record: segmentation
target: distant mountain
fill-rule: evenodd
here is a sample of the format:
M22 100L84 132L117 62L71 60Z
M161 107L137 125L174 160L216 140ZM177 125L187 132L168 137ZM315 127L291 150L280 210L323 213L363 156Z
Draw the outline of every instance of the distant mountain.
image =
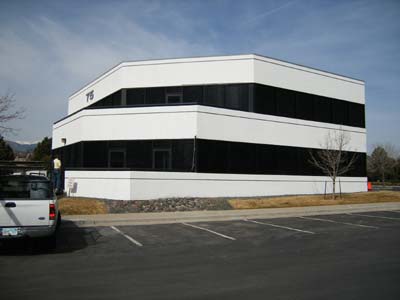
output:
M6 139L6 143L12 148L14 152L20 152L31 153L36 147L37 143L31 143L23 142L15 141L17 142L11 141L7 141Z

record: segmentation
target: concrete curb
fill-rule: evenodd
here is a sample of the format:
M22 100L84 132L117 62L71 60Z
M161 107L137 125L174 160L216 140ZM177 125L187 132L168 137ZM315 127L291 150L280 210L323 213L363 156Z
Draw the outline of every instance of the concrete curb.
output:
M386 203L360 204L342 205L318 206L282 208L258 209L236 210L210 211L171 212L147 213L106 214L100 215L77 215L63 216L63 225L68 227L68 223L73 222L75 226L84 227L106 226L117 225L139 225L166 224L186 222L223 221L247 219L268 219L288 217L294 217L316 215L321 215L363 212L374 211L381 211L400 210L400 202L388 202Z

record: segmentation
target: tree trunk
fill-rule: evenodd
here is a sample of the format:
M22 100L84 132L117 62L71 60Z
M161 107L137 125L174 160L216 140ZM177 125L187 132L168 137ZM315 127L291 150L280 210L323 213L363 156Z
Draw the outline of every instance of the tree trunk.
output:
M332 200L335 200L335 188L336 180L334 179L332 179L333 186L332 193Z

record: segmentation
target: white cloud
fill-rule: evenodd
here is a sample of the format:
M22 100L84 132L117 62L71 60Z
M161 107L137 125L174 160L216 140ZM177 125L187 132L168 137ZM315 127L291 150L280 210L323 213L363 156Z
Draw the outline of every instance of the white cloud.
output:
M21 129L17 138L32 140L40 139L51 132L52 123L66 114L68 96L83 85L122 60L133 60L149 58L177 57L211 53L216 52L212 46L192 43L182 38L167 35L156 31L152 31L121 14L108 14L104 10L102 15L86 18L78 24L68 25L62 21L45 16L36 17L19 23L0 27L0 92L7 90L15 91L18 103L27 108L27 118L21 121L17 121L11 124ZM155 5L152 10L159 9Z
M241 25L252 25L252 26L260 22L266 17L270 15L274 14L284 9L289 7L299 1L297 0L293 0L283 3L279 3L281 4L275 6L255 15L250 16L242 22L241 21Z
M359 78L366 80L368 140L376 142L384 135L397 139L396 123L399 107L398 101L399 61L400 57L398 33L399 29L399 1L341 1L337 2L293 1L286 2L272 1L249 2L217 1L205 4L193 2L130 1L106 1L95 5L54 2L43 4L41 8L32 12L18 4L23 14L0 19L0 94L8 90L15 91L17 100L28 109L28 118L14 125L22 129L18 138L24 140L37 140L51 133L51 123L67 114L67 97L82 86L122 60L129 60L229 53L255 52ZM54 13L54 7L59 10Z

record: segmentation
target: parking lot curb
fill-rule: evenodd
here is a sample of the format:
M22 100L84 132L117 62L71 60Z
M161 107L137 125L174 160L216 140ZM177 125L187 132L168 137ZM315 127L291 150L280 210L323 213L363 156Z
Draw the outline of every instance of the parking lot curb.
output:
M349 213L376 211L381 211L400 210L400 203L396 202L389 202L385 203L361 204L319 206L280 208L258 209L234 210L212 211L167 212L147 213L133 213L90 215L77 215L63 216L63 226L73 225L80 227L88 227L120 225L138 225L167 224L187 222L229 221L247 219L268 219L288 217L295 217L317 215L323 215Z

